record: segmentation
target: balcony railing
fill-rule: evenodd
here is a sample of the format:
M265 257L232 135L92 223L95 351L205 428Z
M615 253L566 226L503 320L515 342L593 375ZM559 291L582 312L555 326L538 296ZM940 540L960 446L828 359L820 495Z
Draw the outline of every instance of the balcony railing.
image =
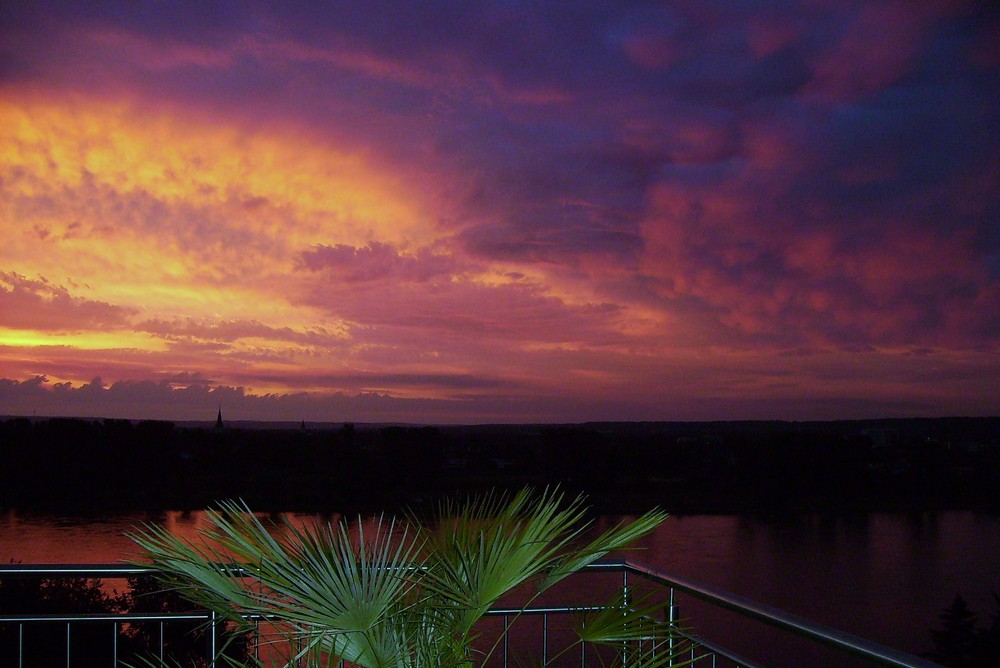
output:
M681 600L696 601L698 609L728 611L733 619L725 624L759 624L800 639L798 653L826 648L856 665L877 665L910 668L933 668L938 665L927 660L800 617L753 600L628 560L604 560L591 565L580 575L620 576L617 585L626 593L654 588L664 597L664 620L677 624L681 623ZM59 625L65 628L65 664L68 668L95 665L73 660L74 628L101 623L108 625L107 643L111 648L111 666L119 666L119 632L125 624L158 623L158 639L146 650L163 661L166 625L185 621L207 624L210 630L204 648L204 665L214 666L220 643L219 622L211 612L43 614L20 614L15 610L0 610L0 630L15 631L16 647L0 648L12 655L0 655L0 665L26 667L25 630L35 625ZM502 650L494 663L507 667L511 662L511 633L514 621L536 620L534 632L541 638L533 644L533 656L546 666L552 653L550 649L551 620L596 607L575 602L571 604L554 603L529 607L497 607L487 615L501 620ZM0 565L0 579L32 577L49 579L76 578L113 579L156 574L153 568L108 564L86 565L12 565ZM681 631L682 636L691 643L683 659L696 666L736 666L742 668L758 668L763 665L730 648L725 641ZM684 617L682 626L700 629L699 618ZM259 645L254 638L250 648L255 657L259 654ZM582 651L575 665L587 666L586 656ZM839 665L840 659L832 658L828 665ZM767 645L784 642L768 638ZM788 666L788 655L781 663Z

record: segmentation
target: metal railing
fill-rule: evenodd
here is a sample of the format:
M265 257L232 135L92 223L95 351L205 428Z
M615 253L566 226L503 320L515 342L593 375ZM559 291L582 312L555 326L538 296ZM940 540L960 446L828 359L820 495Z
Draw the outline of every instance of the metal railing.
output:
M678 593L698 599L716 608L732 611L743 618L756 621L873 664L901 668L941 668L930 661L803 618L756 601L629 560L605 560L589 565L583 573L620 573L623 592L628 593L641 582L664 589L668 598L664 613L665 622L679 623ZM44 614L18 614L14 611L0 611L0 627L16 624L18 641L16 666L24 667L24 632L26 624L66 624L66 667L71 668L72 625L99 622L112 623L114 627L114 666L118 665L118 633L121 625L148 622L159 622L159 655L162 661L165 624L181 621L195 621L210 624L210 638L206 651L207 665L215 665L218 619L210 612ZM154 568L109 564L48 564L28 565L0 565L0 580L11 577L70 578L119 578L156 574ZM503 627L502 648L502 666L509 664L511 619L541 617L541 661L544 666L548 660L550 617L600 609L594 606L540 605L526 608L494 608L486 616L502 618ZM684 659L694 665L722 663L743 668L761 668L758 664L715 641L690 633L678 631L691 644ZM0 665L8 665L9 658L0 656ZM581 650L580 665L586 666L585 656ZM256 656L258 645L255 638L253 649Z
M56 623L65 624L65 652L67 668L73 665L72 656L73 639L72 630L74 624L106 622L112 624L112 633L109 640L112 650L112 666L119 666L119 633L123 625L144 622L159 622L159 638L158 649L155 653L161 663L164 661L165 637L165 624L170 622L189 621L214 624L215 614L207 612L201 613L180 612L155 614L133 613L91 613L56 615L0 615L0 623L9 622L18 624L17 641L17 668L25 668L24 624L39 623L51 624ZM213 633L213 639L206 651L206 657L214 657L216 652L215 637ZM4 660L0 656L0 665L8 665Z
M922 658L798 616L768 605L633 561L624 560L615 562L607 561L591 565L596 569L609 568L623 571L623 586L628 587L628 575L632 574L670 589L671 601L677 590L718 607L732 611L745 618L757 620L766 624L878 665L906 668L941 668L937 664ZM740 657L730 657L740 665L749 665ZM721 648L715 648L720 655L727 656L727 651ZM701 644L707 647L715 645L699 638Z

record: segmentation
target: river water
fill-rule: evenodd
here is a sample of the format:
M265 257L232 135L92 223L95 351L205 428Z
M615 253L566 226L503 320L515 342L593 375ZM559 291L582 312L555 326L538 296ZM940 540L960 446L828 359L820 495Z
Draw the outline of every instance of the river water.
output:
M938 615L960 593L984 621L995 609L989 592L1000 592L1000 516L966 511L941 511L914 513L875 512L846 515L799 515L775 519L741 515L671 516L656 533L641 541L629 558L765 603L807 618L911 653L922 654L931 648L929 629L938 625ZM0 561L31 563L114 563L134 556L134 546L124 533L142 522L162 523L175 534L192 537L205 522L204 514L173 512L92 517L40 515L10 511L0 517ZM274 517L306 524L317 516L285 514ZM598 528L609 527L623 518L604 515L597 520ZM695 604L687 610L698 612Z

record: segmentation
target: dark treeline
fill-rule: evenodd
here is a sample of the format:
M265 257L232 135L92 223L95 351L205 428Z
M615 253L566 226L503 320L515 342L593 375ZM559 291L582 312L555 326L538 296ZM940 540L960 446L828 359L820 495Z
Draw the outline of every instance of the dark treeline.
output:
M75 510L198 509L222 498L241 498L257 509L349 512L414 507L449 494L505 488L559 484L569 491L585 491L596 509L609 512L645 509L655 503L675 513L890 508L977 508L1000 511L1000 418L911 419L833 422L599 423L560 426L542 425L415 427L346 425L313 429L207 428L152 421L11 418L0 422L0 506L23 509Z

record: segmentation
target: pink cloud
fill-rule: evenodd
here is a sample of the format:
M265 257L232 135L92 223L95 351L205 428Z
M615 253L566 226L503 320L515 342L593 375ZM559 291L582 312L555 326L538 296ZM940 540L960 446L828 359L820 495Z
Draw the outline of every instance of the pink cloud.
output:
M925 40L935 21L949 11L948 3L896 1L876 4L863 4L858 12L847 23L834 46L821 55L814 64L814 79L807 88L807 92L836 100L852 101L879 92L896 82L908 72L914 59L923 49Z
M302 255L303 266L315 274L307 276L302 301L352 323L351 336L360 341L404 342L407 350L419 350L422 344L439 348L446 345L480 350L486 342L511 341L571 341L597 345L618 338L611 326L620 308L610 303L571 305L546 293L543 285L509 276L487 281L477 277L486 271L469 262L426 250L413 254L403 254L386 244L372 243L362 248L342 245L318 247Z
M747 27L747 39L751 50L756 58L760 59L772 54L796 42L801 36L800 31L791 20L761 17L750 20Z
M330 314L356 323L354 334L368 340L379 335L366 328L381 329L407 344L407 348L416 348L415 341L437 341L436 347L459 344L478 347L487 341L573 341L599 345L613 335L607 325L618 309L610 304L571 306L557 298L545 295L538 285L513 283L491 285L469 280L455 280L436 284L431 288L411 282L340 283L335 280L315 285L304 298L307 303L327 310Z
M651 69L660 69L668 66L679 56L679 49L675 42L667 37L652 33L636 32L626 38L623 45L624 52L631 61L643 67Z
M165 38L152 39L146 36L102 26L84 31L80 38L90 42L91 48L101 49L121 63L128 63L151 70L170 70L193 66L206 68L219 69L231 66L235 59L235 54L229 49L176 41Z
M143 331L176 342L186 341L203 345L211 344L219 349L226 349L225 344L248 338L269 339L323 347L335 347L344 345L344 336L319 326L303 330L297 330L290 327L273 327L254 320L212 320L187 318L182 320L167 320L153 319L138 323L133 327L137 331Z
M404 254L387 244L371 241L366 247L357 247L341 244L330 246L320 245L300 255L303 265L313 271L323 271L340 281L359 282L389 280L424 282L434 279L446 279L460 269L460 265L453 257L435 253L425 248L414 254Z
M436 74L431 70L419 68L416 64L392 58L362 47L349 45L349 40L335 37L331 46L320 47L292 40L247 40L241 46L263 61L284 61L295 64L308 63L323 63L378 79L423 88L430 88L436 85L445 85L448 80L447 74L440 72Z
M58 330L115 329L127 327L130 319L137 313L136 309L75 296L66 288L52 283L45 279L33 280L12 272L0 272L0 325L18 329Z
M831 345L864 343L878 345L918 344L972 346L993 343L988 332L989 310L975 316L972 307L996 289L976 251L972 233L935 231L913 225L909 220L881 217L842 228L828 224L785 229L781 209L768 201L767 182L748 181L736 176L707 188L662 184L653 194L653 209L643 228L646 248L641 271L657 278L659 293L673 300L695 298L713 312L719 323L746 336L764 335L782 344L801 341ZM751 193L750 184L760 189Z

